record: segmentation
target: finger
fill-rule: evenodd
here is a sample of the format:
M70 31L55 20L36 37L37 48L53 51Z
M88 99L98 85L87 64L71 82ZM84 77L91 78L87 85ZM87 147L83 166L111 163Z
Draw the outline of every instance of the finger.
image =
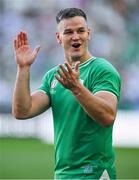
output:
M21 45L26 45L26 37L24 32L22 31L21 30L20 35Z
M58 73L63 80L66 80L67 79L64 73L63 73L59 70L57 70Z
M18 49L21 45L21 34L20 32L17 36L17 39Z
M67 70L61 65L59 65L60 68L67 78L69 75L69 74Z
M65 64L67 68L69 73L71 74L72 73L72 69L70 65L66 62Z
M41 47L39 46L37 46L33 51L34 56L36 57Z
M79 67L80 61L77 61L75 64L74 70L77 72L79 71Z
M14 48L15 50L18 49L18 44L16 39L15 37L14 41L13 45L14 43Z
M24 33L22 32L20 33L21 45L25 45Z
M64 83L62 79L56 75L55 74L55 78L64 86Z
M28 45L28 40L27 33L26 32L22 32L23 34L24 45Z

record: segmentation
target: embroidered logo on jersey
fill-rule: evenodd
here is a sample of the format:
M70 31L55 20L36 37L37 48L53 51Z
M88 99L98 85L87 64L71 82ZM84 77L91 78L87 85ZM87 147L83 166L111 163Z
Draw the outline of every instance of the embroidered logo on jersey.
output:
M56 86L58 82L56 79L52 81L51 83L51 87L53 90Z
M51 94L55 94L56 92L55 88L58 82L56 79L52 81L51 84L51 89L50 90Z
M83 171L85 174L89 174L93 172L93 166L91 165L87 165L83 167Z

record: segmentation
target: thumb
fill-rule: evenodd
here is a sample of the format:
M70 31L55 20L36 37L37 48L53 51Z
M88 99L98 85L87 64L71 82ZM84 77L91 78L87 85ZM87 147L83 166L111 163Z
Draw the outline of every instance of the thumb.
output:
M75 64L75 68L73 69L77 72L78 72L80 61L77 61Z
M34 56L36 57L41 47L42 46L37 46L33 51Z

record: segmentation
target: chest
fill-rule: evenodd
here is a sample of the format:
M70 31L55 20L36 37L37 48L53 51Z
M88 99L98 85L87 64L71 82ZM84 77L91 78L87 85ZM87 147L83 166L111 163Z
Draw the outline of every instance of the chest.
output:
M54 77L51 82L50 89L51 100L53 101L57 101L61 102L67 100L68 98L68 101L72 101L74 99L71 91L62 86L63 85L54 78L56 77ZM81 70L79 79L82 84L88 89L91 91L92 85L92 76L89 72L83 71L82 72Z

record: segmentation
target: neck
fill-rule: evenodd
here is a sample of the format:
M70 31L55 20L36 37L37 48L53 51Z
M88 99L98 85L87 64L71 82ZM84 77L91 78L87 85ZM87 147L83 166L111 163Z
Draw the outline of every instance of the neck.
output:
M65 60L69 62L68 63L72 66L74 66L77 61L80 61L81 65L83 63L92 57L93 56L89 53L88 52L87 56L83 57L76 56L74 57L70 57L66 58L68 57L64 58L67 59Z

